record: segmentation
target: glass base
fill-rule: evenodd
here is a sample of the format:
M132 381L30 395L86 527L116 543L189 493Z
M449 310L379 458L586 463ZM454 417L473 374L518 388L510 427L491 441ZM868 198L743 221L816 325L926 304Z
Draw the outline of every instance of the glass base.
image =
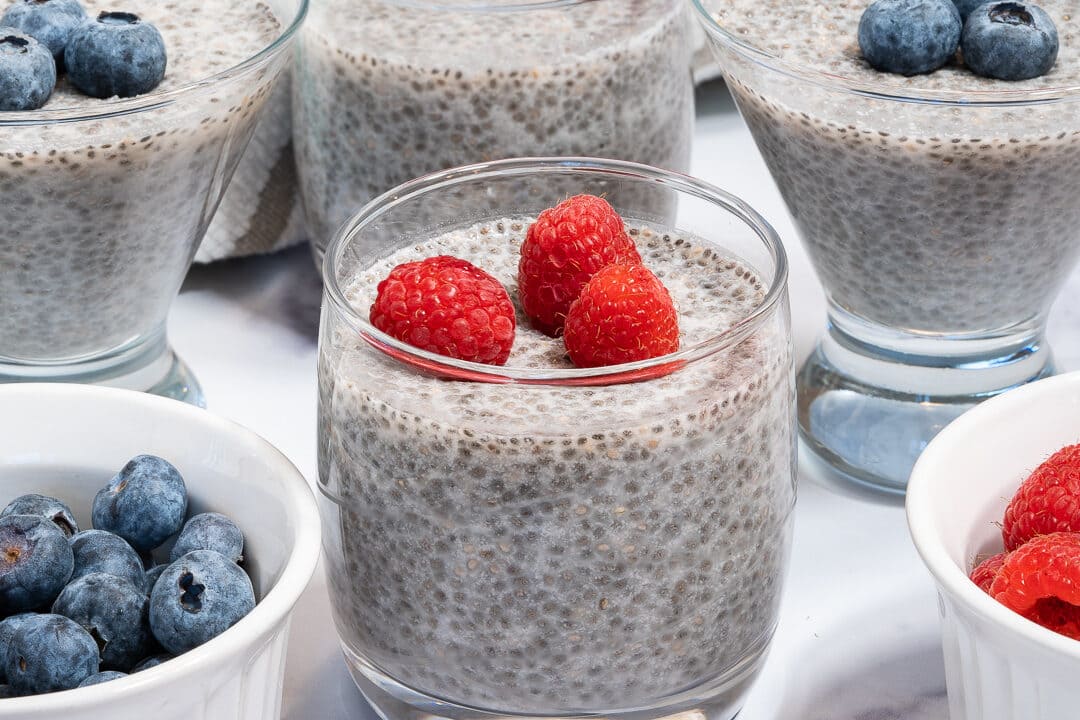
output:
M191 370L176 354L168 344L162 332L102 355L69 361L44 363L17 361L0 358L0 383L29 382L63 382L101 385L145 392L171 398L205 408L205 400L201 387Z
M658 704L645 707L610 710L586 710L570 713L528 713L518 714L465 706L434 697L404 685L381 672L342 643L346 665L360 691L383 720L540 720L564 720L586 718L609 720L731 720L738 715L747 694L765 659L772 636L770 632L745 659L718 678L667 698Z
M863 341L846 332L846 326L831 315L828 331L797 375L799 433L809 449L844 479L891 493L904 494L912 466L931 439L956 417L985 399L1054 373L1052 358L1039 333L1028 328L1024 333L971 339L902 337L903 351Z
M171 358L171 362L168 372L154 385L145 391L149 393L173 399L203 408L207 407L202 388L197 379L189 367L170 347L168 353Z

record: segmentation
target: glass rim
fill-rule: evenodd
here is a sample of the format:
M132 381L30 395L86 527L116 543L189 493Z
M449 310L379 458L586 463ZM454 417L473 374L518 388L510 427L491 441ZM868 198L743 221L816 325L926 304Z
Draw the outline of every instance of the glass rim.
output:
M326 249L322 269L325 294L331 306L343 316L364 341L398 360L435 373L462 379L495 383L593 385L631 382L673 372L698 360L741 343L771 317L787 291L788 259L778 234L768 221L745 201L713 185L684 174L627 161L581 157L528 157L473 164L429 174L405 183L374 198L340 226ZM590 173L604 176L631 177L696 197L728 212L751 229L768 252L774 266L766 295L752 312L722 331L677 352L647 360L595 368L545 368L502 366L460 360L419 349L378 330L346 299L336 272L346 249L367 225L394 208L423 194L485 179L539 174L559 175Z
M797 80L807 82L829 90L840 91L875 100L905 103L965 107L1018 107L1080 100L1080 84L1066 85L1035 89L1001 90L936 90L912 88L894 92L883 90L878 86L790 61L756 46L736 36L723 27L705 6L705 0L691 0L693 6L700 22L712 40L753 63Z
M298 6L292 19L273 41L245 60L219 72L161 93L149 93L145 95L113 101L100 105L8 112L0 113L0 128L83 122L116 118L166 107L185 96L221 83L240 75L266 62L289 44L306 18L310 0L298 0Z

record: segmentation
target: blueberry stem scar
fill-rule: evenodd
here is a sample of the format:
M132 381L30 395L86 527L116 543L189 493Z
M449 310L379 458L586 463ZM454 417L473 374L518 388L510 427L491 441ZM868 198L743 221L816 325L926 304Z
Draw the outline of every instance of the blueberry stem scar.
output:
M1005 23L1015 25L1033 25L1033 20L1032 15L1022 5L1010 2L996 4L989 12L990 19L994 22Z
M3 52L10 54L17 52L22 53L28 52L26 49L30 42L24 38L12 35L8 35L0 39L0 46Z
M178 585L183 592L180 599L181 604L187 611L196 612L202 609L201 595L205 589L204 584L195 583L193 573L186 572L181 574L178 580Z
M98 21L105 24L119 25L126 24L135 24L139 23L139 16L135 14L126 12L112 12L106 11L99 14Z

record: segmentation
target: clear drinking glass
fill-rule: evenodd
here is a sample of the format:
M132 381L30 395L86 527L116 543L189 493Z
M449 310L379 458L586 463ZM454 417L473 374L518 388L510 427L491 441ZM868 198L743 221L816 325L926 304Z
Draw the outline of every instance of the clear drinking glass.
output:
M0 382L55 381L102 383L149 391L201 405L202 393L193 375L168 346L165 329L167 313L264 105L287 62L293 36L306 14L307 0L273 0L269 3L284 28L275 42L241 64L209 78L173 90L88 107L0 113L0 223L5 229L0 243Z
M303 200L317 263L334 232L358 207L391 188L424 174L473 162L534 155L586 155L630 160L679 171L688 170L694 111L691 75L692 27L684 0L329 0L315 4L301 37L294 87L294 140Z
M405 184L373 201L345 224L327 251L319 363L319 486L332 607L347 663L358 685L384 716L397 718L620 717L733 717L765 656L775 626L795 500L794 397L785 256L774 230L741 200L692 178L623 161L551 158L503 161L446 171ZM514 289L517 250L529 221L569 189L612 197L649 199L641 206L617 204L648 265L676 291L683 330L700 339L661 359L587 370L569 368L560 349L518 320L517 358L500 367L453 360L408 346L374 329L366 318L379 278L418 244L439 236L438 252L472 259ZM519 201L494 210L484 201L492 193ZM678 210L656 216L654 206Z
M828 298L827 332L798 375L800 432L811 449L841 474L882 489L903 493L914 461L931 438L952 419L985 398L1054 372L1044 335L1048 311L1080 254L1080 87L1013 89L1007 82L974 90L889 90L894 86L864 82L789 61L757 47L716 19L724 0L693 0L737 104L791 212Z

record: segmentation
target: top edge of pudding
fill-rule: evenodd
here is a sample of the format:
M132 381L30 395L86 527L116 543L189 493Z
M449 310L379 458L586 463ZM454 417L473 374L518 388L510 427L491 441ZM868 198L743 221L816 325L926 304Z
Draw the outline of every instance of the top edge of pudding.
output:
M305 28L305 42L319 43L367 73L378 65L410 71L421 68L441 69L450 74L444 79L433 73L431 81L461 80L457 73L485 79L499 74L558 78L586 82L584 63L610 64L624 61L632 38L634 49L653 47L669 41L675 27L680 34L686 29L688 18L681 0L350 0L327 0ZM476 44L482 36L486 46ZM689 59L689 47L683 50Z
M1080 97L1080 3L1069 0L1039 0L1033 3L1047 11L1057 27L1060 46L1056 63L1049 73L1029 80L1005 81L978 76L954 59L931 73L909 76L875 70L863 59L856 36L862 13L872 0L845 0L829 5L778 0L693 0L696 7L717 40L745 57L797 78L851 92L890 99L966 104L1043 102Z
M773 280L727 249L684 232L626 218L626 228L642 253L643 263L659 277L671 293L679 313L680 349L675 353L637 362L592 368L575 368L566 355L561 337L552 339L531 327L518 302L516 276L518 249L534 216L515 215L442 230L382 258L351 276L331 296L341 293L334 301L350 315L355 329L392 355L405 357L403 365L413 364L460 379L481 381L497 379L539 383L594 379L615 383L652 379L747 339L759 326L779 297L768 284ZM366 319L379 282L397 265L436 255L452 255L473 263L492 274L507 289L517 314L517 333L509 360L502 366L457 360L418 349L377 330Z
M55 122L69 122L121 115L171 102L189 91L212 86L218 80L235 74L262 61L295 33L307 13L308 0L297 0L295 11L290 18L281 16L264 0L226 0L219 2L124 0L118 4L107 0L81 0L90 19L103 11L133 12L142 20L156 26L163 38L167 55L166 71L162 82L150 92L132 97L94 98L81 93L70 84L65 73L58 73L57 84L45 105L38 110L0 112L0 127ZM9 1L0 3L0 13L14 3ZM227 34L221 31L222 27L231 28Z

